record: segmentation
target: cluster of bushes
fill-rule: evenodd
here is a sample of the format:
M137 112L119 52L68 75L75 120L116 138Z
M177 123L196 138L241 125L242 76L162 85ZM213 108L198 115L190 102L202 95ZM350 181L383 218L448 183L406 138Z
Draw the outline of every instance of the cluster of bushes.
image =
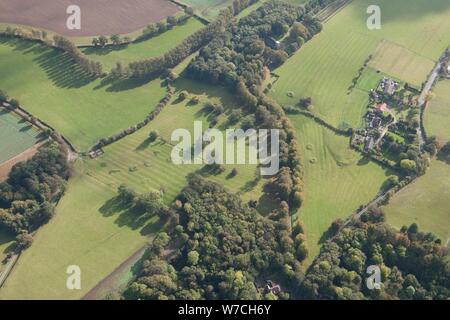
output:
M119 133L109 137L100 139L100 141L91 148L91 151L100 149L103 147L113 143L123 138L128 135L132 134L146 125L156 117L163 109L171 99L173 95L174 91L172 87L169 84L167 87L167 93L161 101L157 105L154 111L153 111L143 120L137 124L129 127L123 130Z
M0 184L0 227L5 228L17 236L19 250L29 246L31 237L29 234L36 230L53 216L54 208L51 202L65 191L65 181L70 177L70 170L66 153L62 147L55 142L49 142L40 148L37 153L30 160L16 164L9 174L8 179Z
M5 103L9 103L10 106L14 109L18 108L20 105L19 101L16 99L12 98L11 100L6 92L2 90L0 90L0 104Z
M352 224L346 227L330 242L324 244L320 254L308 271L305 278L297 292L299 298L310 299L425 299L447 299L450 295L450 267L449 252L433 234L419 231L417 225L413 224L409 227L404 227L398 232L384 222L384 214L378 209L373 209ZM381 289L370 290L366 285L366 281L369 276L366 269L372 265L379 266L381 273Z
M179 217L179 222L170 234L159 234L151 246L148 259L144 263L140 274L124 293L125 298L132 299L288 299L290 288L300 285L303 275L299 261L295 257L292 240L289 234L289 214L286 208L282 208L268 217L262 217L253 209L242 203L239 197L226 191L222 186L195 176L190 176L188 185L179 196L175 206ZM271 293L266 295L255 288L255 283L260 283L275 276L284 290L277 296Z
M109 39L105 36L102 35L97 38L95 36L92 40L92 45L96 47L98 46L103 47L105 47L108 43L110 41L112 45L121 45L128 44L131 42L131 38L127 36L122 37L117 34L113 34L115 35L111 35Z

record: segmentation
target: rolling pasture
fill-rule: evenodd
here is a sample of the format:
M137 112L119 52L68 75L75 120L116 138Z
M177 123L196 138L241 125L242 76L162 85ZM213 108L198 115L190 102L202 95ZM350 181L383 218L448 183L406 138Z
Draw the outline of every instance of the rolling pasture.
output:
M256 166L238 166L239 174L231 179L228 175L234 166L226 166L226 171L218 175L211 174L201 169L203 165L173 165L170 158L172 147L170 140L171 132L177 128L192 129L194 120L203 120L205 129L211 117L203 109L203 104L207 101L223 104L228 107L232 102L232 98L216 87L210 89L182 79L177 83L177 91L190 89L190 97L196 95L201 99L198 105L190 105L188 100L178 101L176 97L164 109L154 121L131 135L105 148L105 153L97 159L82 159L77 162L75 176L70 181L66 194L59 204L54 219L37 233L34 244L24 254L0 293L0 299L13 298L60 298L79 299L149 240L164 225L155 217L143 221L129 208L124 207L115 199L117 187L123 183L141 192L147 192L151 190L162 190L165 203L170 204L187 183L186 176L190 173L197 171L205 177L222 183L232 191L243 193L247 199L257 199L262 195L261 184L248 188L255 177ZM82 290L66 290L66 267L72 264L80 266L82 273ZM148 135L151 130L158 130L161 138L153 142L149 141ZM29 272L29 265L33 265L33 272ZM226 121L226 114L220 121Z
M449 127L450 119L450 80L442 80L437 83L433 90L432 99L428 103L424 115L424 125L428 135L436 135L442 142L450 141L450 125Z
M327 231L333 221L339 218L347 218L360 206L366 204L376 196L387 177L388 173L380 166L363 158L360 154L350 149L348 137L339 136L308 118L298 115L289 117L296 129L297 138L300 142L305 174L304 179L304 201L300 210L300 218L305 225L309 253L307 264L311 262L318 253L321 245L327 238Z
M0 164L18 155L34 145L39 141L39 131L29 123L23 120L14 114L9 112L0 107Z
M124 66L131 62L150 58L162 55L179 44L188 36L205 26L200 21L194 18L191 18L182 25L178 25L167 31L159 35L146 40L137 41L127 45L99 47L87 47L82 49L82 52L92 59L100 61L107 71L116 65L116 62L121 62Z
M55 49L51 49L31 41L15 40L0 38L0 69L2 73L0 80L0 88L19 101L32 114L50 124L58 131L64 135L80 150L85 151L101 138L112 135L140 121L153 110L166 91L159 79L151 81L125 80L109 83L101 79L93 79L81 72L68 56Z
M391 199L389 204L383 208L386 213L387 222L399 229L404 225L408 226L413 223L417 223L420 231L431 232L441 239L444 245L450 236L450 211L449 207L450 191L450 164L437 160L433 160L425 175L420 177L414 182L407 186L399 192Z
M274 71L281 77L274 84L271 95L283 105L295 105L301 97L312 97L314 109L335 126L345 122L353 126L359 126L367 103L367 92L355 89L348 94L348 88L369 55L373 55L376 67L388 75L403 77L415 83L420 83L425 80L425 72L432 61L436 61L448 45L450 34L450 2L439 0L422 1L418 0L400 0L396 1L382 0L375 1L367 0L354 0L326 23L322 32L307 43L282 66ZM379 4L382 13L381 30L369 30L366 25L368 5ZM392 54L383 56L378 51L387 40ZM409 53L403 57L399 56L405 51ZM397 69L399 65L403 66L401 72ZM289 97L287 93L293 93L293 98ZM405 50L398 50L399 46Z

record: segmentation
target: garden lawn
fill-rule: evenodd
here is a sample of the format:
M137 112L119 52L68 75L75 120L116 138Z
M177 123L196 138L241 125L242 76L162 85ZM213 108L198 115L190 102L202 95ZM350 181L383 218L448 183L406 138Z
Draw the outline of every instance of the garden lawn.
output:
M16 156L34 145L38 140L39 131L29 123L23 120L14 114L0 107L0 164Z
M426 132L429 136L433 135L437 136L441 140L446 141L450 141L450 80L443 80L438 82L433 90L432 99L428 103L424 115L424 124Z
M358 153L349 148L349 137L339 136L308 118L298 115L289 117L296 129L297 138L300 142L305 174L304 179L304 202L299 212L300 218L305 224L309 255L307 259L307 266L319 252L320 246L327 238L327 231L333 221L339 218L345 219L361 206L366 204L374 199L388 175L386 171L378 165L365 159Z
M432 232L440 238L444 245L450 236L450 208L449 204L450 194L450 165L438 160L433 160L425 175L420 177L414 182L407 186L396 194L384 208L388 222L399 229L404 225L408 226L413 223L417 223L421 232Z
M147 59L162 55L178 45L180 43L187 37L203 27L205 26L196 18L191 18L183 24L176 26L172 29L165 32L159 35L146 40L137 41L128 45L99 47L91 47L83 48L82 50L89 58L100 61L104 66L106 70L110 70L115 66L117 62L121 62L124 67L129 63L135 61Z
M409 54L401 62L397 54L390 57L382 71L393 76L400 76L419 82L426 80L419 77L426 76L425 71L430 65L430 61L436 61L447 47L450 36L450 5L449 1L435 0L426 1L418 0L400 0L396 1L384 0L354 0L326 23L322 32L308 42L282 66L274 71L280 77L274 84L271 95L283 105L296 105L301 97L312 97L314 110L336 126L345 122L358 127L361 123L361 116L365 113L368 97L367 92L354 89L348 94L349 87L368 57L375 54L383 41L389 41L394 48L403 47ZM366 10L369 5L379 5L382 13L382 26L380 30L369 30L366 25L367 15ZM400 74L396 68L396 58L404 68ZM293 98L289 97L287 93L293 93Z
M68 56L55 49L50 49L34 42L19 40L8 40L0 37L0 88L8 93L10 97L18 99L23 107L37 117L48 123L72 142L78 150L86 151L100 139L114 134L140 121L153 110L166 91L159 79L150 82L139 80L125 80L113 83L106 83L99 79L94 80L83 74Z

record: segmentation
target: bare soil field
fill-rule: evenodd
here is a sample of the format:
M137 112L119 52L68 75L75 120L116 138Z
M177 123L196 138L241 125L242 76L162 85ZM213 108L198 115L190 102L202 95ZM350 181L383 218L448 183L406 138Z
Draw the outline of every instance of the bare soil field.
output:
M176 13L180 10L176 5L166 0L57 0L59 1L47 0L34 1L26 0L2 0L0 3L0 22L32 26L56 32L63 35L72 37L120 34L125 34L141 28L150 23L159 21L167 17ZM69 30L66 26L66 21L69 16L66 12L68 5L78 5L81 10L81 30Z

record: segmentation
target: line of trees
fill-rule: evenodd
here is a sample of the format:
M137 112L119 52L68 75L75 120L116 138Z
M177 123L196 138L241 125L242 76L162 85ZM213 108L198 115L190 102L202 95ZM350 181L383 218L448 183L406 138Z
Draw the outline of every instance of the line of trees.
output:
M95 61L88 58L80 51L76 45L66 38L62 36L56 35L53 38L54 46L66 52L85 72L91 75L98 77L103 75L103 71L102 65L99 61Z
M13 28L9 26L1 34L7 37L15 37L28 40L38 41L50 47L55 47L64 51L88 74L98 77L103 75L103 68L101 63L97 61L91 60L84 55L78 48L76 45L66 38L59 35L54 35L52 40L49 38L47 32L35 29L31 29L30 31L19 28Z
M241 10L257 1L249 0L235 0L233 5L221 10L217 18L207 26L201 29L189 36L181 43L161 56L130 63L124 70L124 74L129 77L135 77L140 78L158 75L166 70L174 67L190 55L195 52L215 38L219 36L223 32L226 27L240 11L235 11L234 7Z

